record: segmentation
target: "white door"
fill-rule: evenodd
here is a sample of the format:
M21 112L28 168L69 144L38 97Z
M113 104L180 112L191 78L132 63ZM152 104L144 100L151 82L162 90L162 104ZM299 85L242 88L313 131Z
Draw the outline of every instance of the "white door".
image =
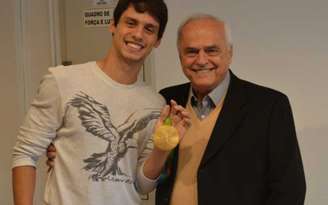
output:
M95 4L96 0L59 0L60 4L59 3L61 38L61 45L62 61L69 64L76 64L83 63L89 61L100 59L105 56L107 51L111 44L111 35L108 29L108 24L98 25L88 24L84 22L85 18L85 14L89 19L97 19L97 16L91 16L93 15L99 15L100 11L110 8L109 5L101 5L99 6Z

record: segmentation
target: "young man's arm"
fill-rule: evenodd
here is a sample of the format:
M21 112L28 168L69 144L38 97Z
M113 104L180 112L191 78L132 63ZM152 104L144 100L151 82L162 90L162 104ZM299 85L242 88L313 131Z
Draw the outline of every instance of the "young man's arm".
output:
M14 203L16 205L33 205L33 198L35 187L36 172L35 167L31 166L19 166L21 167L17 167L13 168L12 173L13 183Z
M156 180L159 176L165 164L167 158L169 154L169 152L165 151L163 151L155 147L154 148L152 152L146 160L143 167L143 172L144 176L152 180Z
M45 152L48 145L52 142L56 135L56 131L61 124L61 107L59 93L55 79L52 75L48 75L43 78L37 94L32 103L28 111L24 121L18 132L17 141L12 154L13 158L12 174L13 192L15 205L28 205L33 204L33 196L35 188L36 168L36 163L39 157Z
M147 193L151 191L155 188L157 180L161 173L167 159L169 155L170 151L164 151L158 148L154 144L154 148L145 161L138 174L139 180L139 192L143 193ZM160 117L155 127L155 129L162 125L164 120L169 116L173 120L173 125L177 130L179 134L180 140L181 140L190 125L190 119L189 114L182 106L178 105L175 101L171 101L171 107L165 106L161 113Z

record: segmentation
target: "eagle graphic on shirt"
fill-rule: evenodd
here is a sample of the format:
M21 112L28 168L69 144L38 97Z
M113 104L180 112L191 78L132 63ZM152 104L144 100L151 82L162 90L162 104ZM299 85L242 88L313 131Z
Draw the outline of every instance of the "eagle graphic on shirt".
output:
M133 149L137 147L130 145L128 141L132 139L135 134L143 130L151 120L158 119L160 113L158 109L143 110L134 112L120 125L116 127L112 123L110 114L108 108L104 105L98 102L90 96L82 92L81 92L67 103L77 109L79 114L78 116L81 121L83 127L94 136L107 142L108 144L106 149L102 152L98 153L94 153L86 159L84 159L84 163L86 164L83 169L92 173L89 177L94 181L104 181L108 180L113 181L120 181L128 183L134 183L130 176L123 172L118 163L125 155L129 149ZM141 112L143 115L139 116Z

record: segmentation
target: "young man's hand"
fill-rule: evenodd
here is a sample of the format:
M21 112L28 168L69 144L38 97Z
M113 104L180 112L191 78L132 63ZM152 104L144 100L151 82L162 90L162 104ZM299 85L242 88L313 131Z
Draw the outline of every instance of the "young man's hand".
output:
M191 125L190 116L186 109L180 105L179 105L173 100L170 101L170 106L168 105L165 106L162 111L159 119L155 127L155 131L157 129L164 124L164 122L168 117L170 118L172 122L172 126L176 128L178 132L179 136L179 143L181 140L190 126Z
M56 149L55 147L52 143L48 146L47 151L47 159L46 163L48 167L48 173L53 167L54 169L54 161L56 157Z

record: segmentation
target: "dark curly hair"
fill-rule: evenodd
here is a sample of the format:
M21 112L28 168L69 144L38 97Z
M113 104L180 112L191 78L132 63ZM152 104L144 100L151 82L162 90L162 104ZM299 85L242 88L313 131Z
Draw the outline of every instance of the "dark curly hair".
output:
M164 1L162 0L119 0L119 1L114 11L114 24L116 27L118 23L123 12L131 5L133 6L136 11L140 13L144 13L146 12L148 13L154 18L158 21L159 25L158 39L161 39L163 35L167 23L168 17L168 12L167 7Z

